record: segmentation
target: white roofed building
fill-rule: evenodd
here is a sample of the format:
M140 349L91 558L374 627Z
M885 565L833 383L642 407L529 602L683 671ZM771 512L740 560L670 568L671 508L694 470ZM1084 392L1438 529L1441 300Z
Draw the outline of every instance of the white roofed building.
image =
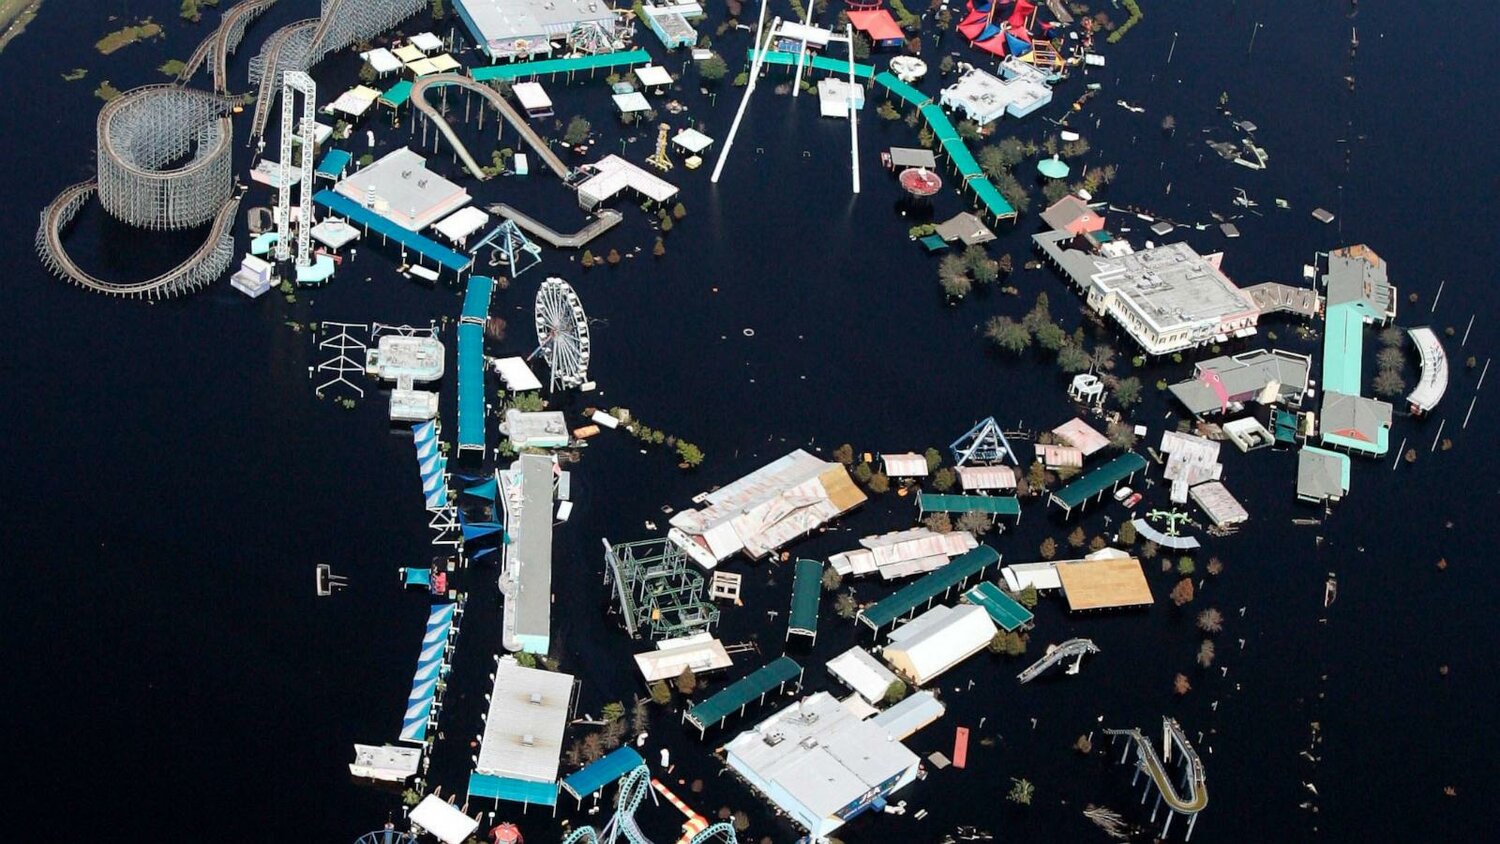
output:
M904 745L870 722L861 720L827 692L819 692L782 709L725 745L727 764L790 818L816 838L824 838L852 818L870 809L876 801L915 780L920 759Z
M638 668L647 683L678 678L686 667L696 675L727 668L732 665L732 660L722 642L705 632L683 637L656 641L654 650L633 655Z
M531 782L552 783L557 779L566 724L571 714L575 681L571 674L523 667L511 656L499 659L494 672L495 680L475 770L479 774Z
M997 631L986 610L976 605L953 606L937 605L892 631L883 652L884 659L896 672L914 685L924 685L944 673L987 646Z
M926 459L924 455L912 452L906 453L885 453L881 455L886 475L893 478L908 477L926 477L929 473Z
M890 687L898 678L865 649L855 646L828 661L826 667L831 674L870 703L877 703L883 700Z
M428 794L411 811L409 817L412 823L429 833L445 844L462 844L479 826L478 820L472 818L434 794Z
M977 547L978 542L972 534L966 531L936 532L924 526L860 539L861 548L831 555L827 562L842 576L859 576L878 572L887 580L928 572L946 565L951 558Z

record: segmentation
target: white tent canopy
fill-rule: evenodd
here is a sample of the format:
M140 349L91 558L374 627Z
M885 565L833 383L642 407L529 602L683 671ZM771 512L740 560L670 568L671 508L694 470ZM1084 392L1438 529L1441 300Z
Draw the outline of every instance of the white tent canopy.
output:
M674 143L685 151L694 154L699 154L709 147L714 141L711 137L693 128L685 128L673 138Z
M371 65L378 75L382 75L399 70L403 67L403 63L388 48L380 47L361 54L362 58Z
M893 682L898 678L868 652L856 646L829 660L826 666L830 673L865 699L873 703L882 700Z
M652 108L644 95L638 92L613 95L613 99L621 113L628 114L648 111Z
M673 82L670 72L663 67L656 65L648 65L637 68L634 73L643 86L654 88L670 86Z
M429 794L410 812L410 820L446 844L461 844L479 827L479 822L463 813L437 796Z
M542 386L524 359L518 356L495 359L493 366L509 390L516 392L540 390Z
M431 53L443 49L443 42L438 36L431 32L424 32L413 36L409 40L411 45L425 53Z
M434 229L451 242L462 245L466 242L467 238L487 225L490 219L490 214L472 206L462 208L435 224Z

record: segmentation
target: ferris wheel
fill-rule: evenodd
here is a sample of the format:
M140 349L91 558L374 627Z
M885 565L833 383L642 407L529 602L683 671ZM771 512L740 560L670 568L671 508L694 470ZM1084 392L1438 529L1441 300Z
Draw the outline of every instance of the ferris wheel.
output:
M538 290L534 310L538 350L550 368L550 390L576 387L587 381L587 371L590 358L590 340L587 319L578 296L566 281L553 277L545 280Z

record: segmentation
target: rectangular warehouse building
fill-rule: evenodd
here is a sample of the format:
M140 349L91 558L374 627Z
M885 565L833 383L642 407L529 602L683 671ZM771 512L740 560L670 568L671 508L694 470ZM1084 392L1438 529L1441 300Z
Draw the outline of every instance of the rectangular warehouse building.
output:
M481 48L492 61L503 59L523 59L540 54L551 54L551 39L564 39L577 28L596 26L609 33L614 31L615 15L610 3L603 0L455 0L454 4L462 20Z
M726 747L728 765L817 840L825 837L851 819L875 805L878 800L915 780L919 758L898 740L891 739L883 728L857 717L829 693L821 691L787 707L736 737Z

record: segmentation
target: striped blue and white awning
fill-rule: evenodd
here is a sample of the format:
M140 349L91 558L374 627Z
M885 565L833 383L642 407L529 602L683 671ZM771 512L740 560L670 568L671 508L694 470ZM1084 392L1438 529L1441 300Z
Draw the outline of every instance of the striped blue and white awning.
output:
M444 665L444 653L452 632L452 621L456 605L449 603L432 606L428 619L411 691L409 695L399 740L418 743L425 741L429 721L436 695L437 687Z

